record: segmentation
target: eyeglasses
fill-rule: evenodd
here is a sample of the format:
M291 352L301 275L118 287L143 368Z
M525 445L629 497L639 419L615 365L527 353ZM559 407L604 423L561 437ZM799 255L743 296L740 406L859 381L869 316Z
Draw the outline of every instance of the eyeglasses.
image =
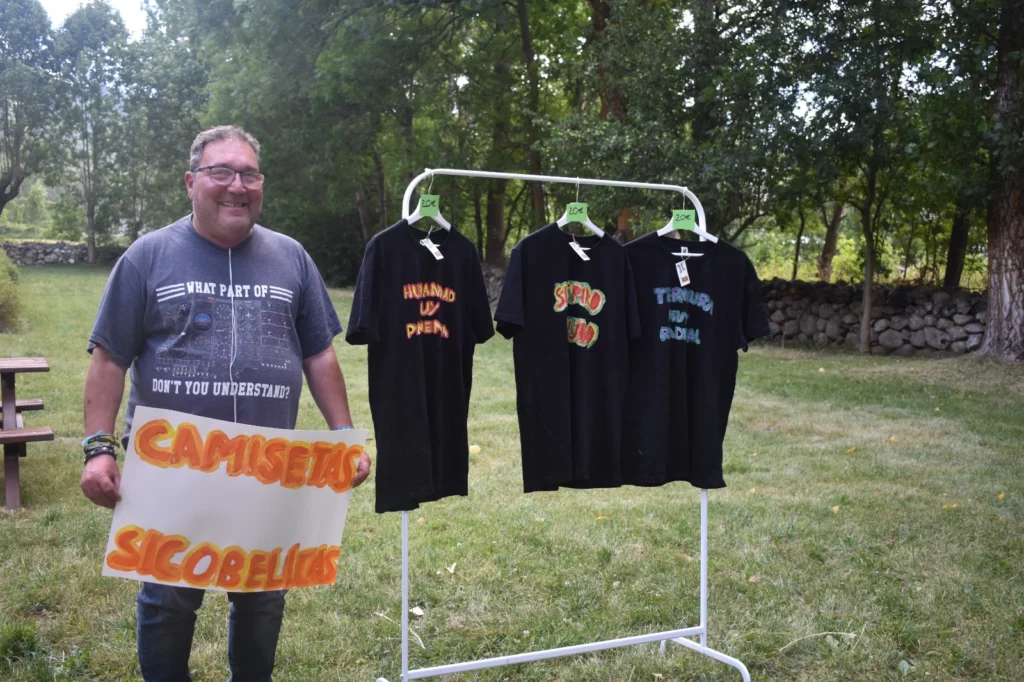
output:
M257 189L261 188L265 180L265 174L257 171L237 171L228 167L214 165L196 168L191 172L209 171L209 177L216 184L223 186L227 186L232 184L236 174L241 176L242 185L247 189Z

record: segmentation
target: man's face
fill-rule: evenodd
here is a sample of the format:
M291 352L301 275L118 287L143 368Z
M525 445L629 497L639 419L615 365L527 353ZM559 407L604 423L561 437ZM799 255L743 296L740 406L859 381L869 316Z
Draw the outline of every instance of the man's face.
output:
M261 211L263 188L251 189L244 187L241 175L236 174L229 185L220 185L213 181L208 170L185 173L185 181L195 217L194 224L198 232L220 246L230 248L247 238ZM197 167L222 166L238 171L259 171L258 162L255 153L248 143L238 139L230 139L208 143Z

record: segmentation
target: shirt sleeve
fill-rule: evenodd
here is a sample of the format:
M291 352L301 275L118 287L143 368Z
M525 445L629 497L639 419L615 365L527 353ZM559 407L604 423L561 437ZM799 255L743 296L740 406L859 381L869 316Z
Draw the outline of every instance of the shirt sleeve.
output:
M627 338L631 340L640 338L641 334L641 328L632 267L627 253L625 260L625 281L624 285L625 299L625 310L627 330Z
M368 344L379 340L379 307L378 300L380 275L377 265L376 243L372 240L367 246L359 272L345 341L354 345Z
M511 338L525 327L525 322L523 304L523 269L521 249L517 246L512 251L495 315L497 331L506 338Z
M470 312L471 324L477 344L484 343L494 335L494 330L487 290L482 271L482 267L476 250L473 248L471 266L471 307Z
M330 345L334 337L343 330L321 275L309 255L303 251L303 257L305 261L303 291L296 323L296 329L304 359L320 353Z
M103 347L117 364L125 368L130 367L143 348L143 339L148 291L141 275L126 253L116 263L107 282L87 348L90 353L98 346Z
M750 342L770 334L769 321L761 295L761 285L754 267L748 258L744 257L744 276L743 295L741 307L741 317L737 348L746 352Z

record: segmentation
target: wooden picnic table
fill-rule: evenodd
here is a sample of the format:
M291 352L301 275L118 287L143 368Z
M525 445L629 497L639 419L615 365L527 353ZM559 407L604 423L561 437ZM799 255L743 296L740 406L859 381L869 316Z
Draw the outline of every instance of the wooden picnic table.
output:
M2 421L0 421L0 444L3 444L6 497L4 502L8 508L20 508L20 490L19 467L20 458L27 455L26 444L30 442L49 441L55 439L52 430L47 427L24 428L21 411L43 410L43 403L41 399L28 399L18 400L16 396L16 377L17 373L48 372L50 368L44 358L0 358L0 385L2 389Z

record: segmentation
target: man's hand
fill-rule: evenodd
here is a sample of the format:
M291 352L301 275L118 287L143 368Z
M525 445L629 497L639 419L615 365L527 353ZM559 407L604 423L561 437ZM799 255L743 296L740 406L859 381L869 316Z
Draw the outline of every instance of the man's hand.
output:
M89 368L86 376L84 396L84 425L86 434L95 434L99 432L110 434L114 432L116 416L123 396L126 368L119 365L104 347L97 345L93 350ZM114 457L99 454L88 461L80 481L80 488L89 499L98 505L112 508L119 499L120 472Z
M96 504L108 508L114 508L116 502L120 501L119 487L120 483L120 471L114 458L106 455L99 455L89 460L86 465L80 481L80 486L86 497Z
M371 461L368 454L364 450L360 457L356 472L353 478L352 485L352 489L362 484L369 475L371 468Z

